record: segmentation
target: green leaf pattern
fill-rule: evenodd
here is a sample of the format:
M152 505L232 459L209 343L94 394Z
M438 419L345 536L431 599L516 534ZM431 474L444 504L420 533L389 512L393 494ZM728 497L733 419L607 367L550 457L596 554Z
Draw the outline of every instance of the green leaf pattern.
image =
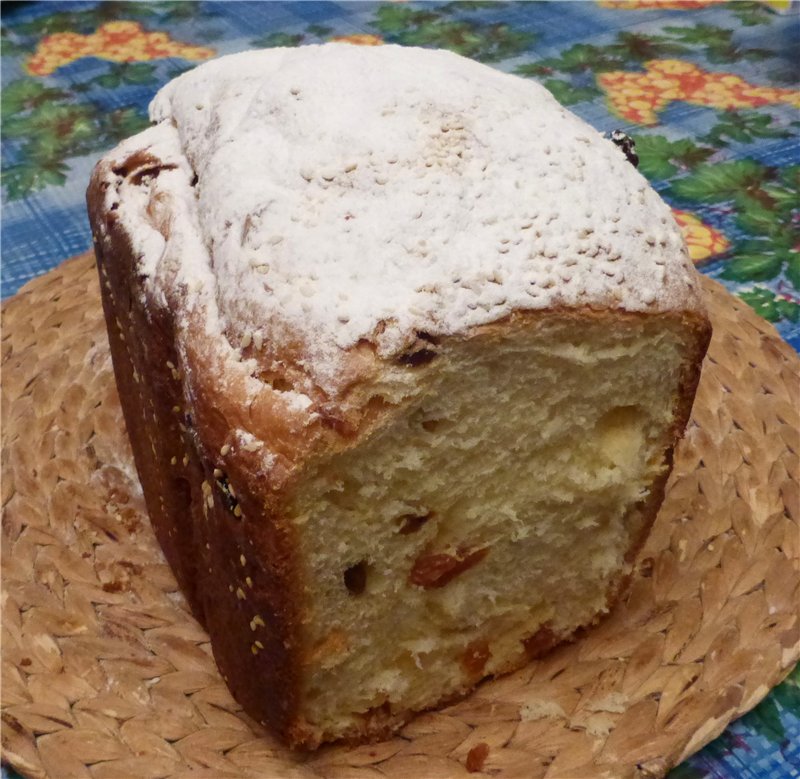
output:
M531 46L536 36L530 33L518 31L504 23L487 23L452 15L458 11L475 11L488 6L484 3L466 2L454 2L443 6L410 7L403 4L389 4L379 6L372 26L382 35L385 41L410 46L423 46L449 49L459 54L485 62L494 62L518 55Z

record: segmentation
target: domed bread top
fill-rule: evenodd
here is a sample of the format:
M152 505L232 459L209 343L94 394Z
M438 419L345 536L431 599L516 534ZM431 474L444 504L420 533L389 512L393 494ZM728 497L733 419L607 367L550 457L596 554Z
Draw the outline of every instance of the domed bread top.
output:
M432 337L466 332L469 328L503 319L514 311L566 307L652 312L701 310L694 271L669 208L612 142L564 108L541 86L447 52L388 46L327 45L237 53L200 66L163 87L150 107L157 125L111 153L117 156L148 146L193 186L173 186L172 199L181 199L186 222L199 231L189 250L169 252L179 280L212 303L209 315L230 338L269 342L271 349L305 355L304 366L320 387L334 388L343 354L360 342L373 344L380 358L396 356L422 333ZM150 246L142 248L144 270L156 279L162 256ZM135 197L127 192L129 222Z

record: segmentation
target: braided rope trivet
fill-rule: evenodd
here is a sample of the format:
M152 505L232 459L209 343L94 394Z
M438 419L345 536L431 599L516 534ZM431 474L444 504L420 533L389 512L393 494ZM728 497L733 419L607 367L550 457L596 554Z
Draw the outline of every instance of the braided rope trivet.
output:
M224 777L360 779L462 777L472 768L491 776L560 779L657 777L720 733L729 722L756 705L800 657L800 491L798 487L800 360L768 325L714 282L705 281L715 332L686 439L680 447L667 496L626 602L595 630L517 673L484 685L458 705L417 717L389 742L355 748L329 747L309 756L289 754L246 717L231 698L212 661L206 635L189 614L151 532L136 481L115 390L93 262L84 255L26 286L3 310L2 756L30 777Z

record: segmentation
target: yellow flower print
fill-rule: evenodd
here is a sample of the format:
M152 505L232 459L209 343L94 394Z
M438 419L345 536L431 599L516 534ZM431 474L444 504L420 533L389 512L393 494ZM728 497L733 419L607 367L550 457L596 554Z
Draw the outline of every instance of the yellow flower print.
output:
M613 9L634 10L654 9L663 10L687 10L704 8L713 5L722 4L731 0L599 0L598 4L602 7ZM791 0L760 0L763 4L781 11L789 10L791 6Z
M724 2L726 0L600 0L599 5L606 8L630 10L643 9L676 10L685 10L701 8Z
M28 72L37 76L49 75L59 68L84 57L93 56L117 62L136 62L168 57L178 57L191 60L202 60L214 56L215 52L212 48L194 46L171 40L166 32L146 32L139 23L121 20L104 24L93 33L87 35L71 32L59 32L42 39L26 65Z
M688 248L690 257L694 263L699 264L717 255L724 253L730 246L728 239L720 232L714 228L704 223L696 216L689 212L677 209L672 209L673 217L681 229Z
M384 42L382 37L371 34L354 34L347 36L338 36L331 39L333 41L365 46L373 46L382 45Z
M800 108L800 90L752 85L734 74L705 71L692 63L680 60L653 60L645 63L645 72L614 71L598 74L597 83L607 94L611 110L619 116L637 124L652 125L658 122L657 112L664 109L672 100L679 100L694 104L726 110L748 107L754 108L769 104L784 103Z

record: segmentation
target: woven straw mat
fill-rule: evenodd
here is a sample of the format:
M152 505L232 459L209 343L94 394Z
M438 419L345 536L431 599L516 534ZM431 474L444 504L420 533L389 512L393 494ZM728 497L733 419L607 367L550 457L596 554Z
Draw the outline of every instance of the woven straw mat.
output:
M800 658L800 491L798 484L800 360L771 327L713 281L704 280L715 331L691 420L652 536L640 556L630 595L599 627L512 675L481 685L473 695L441 711L419 715L390 741L358 747L332 746L308 755L292 755L245 715L230 696L213 662L207 635L190 614L151 532L127 442L114 382L93 260L84 254L31 283L3 308L3 347L2 757L29 777L194 777L370 779L437 779L474 775L556 779L658 777L719 734L729 722L756 705Z

